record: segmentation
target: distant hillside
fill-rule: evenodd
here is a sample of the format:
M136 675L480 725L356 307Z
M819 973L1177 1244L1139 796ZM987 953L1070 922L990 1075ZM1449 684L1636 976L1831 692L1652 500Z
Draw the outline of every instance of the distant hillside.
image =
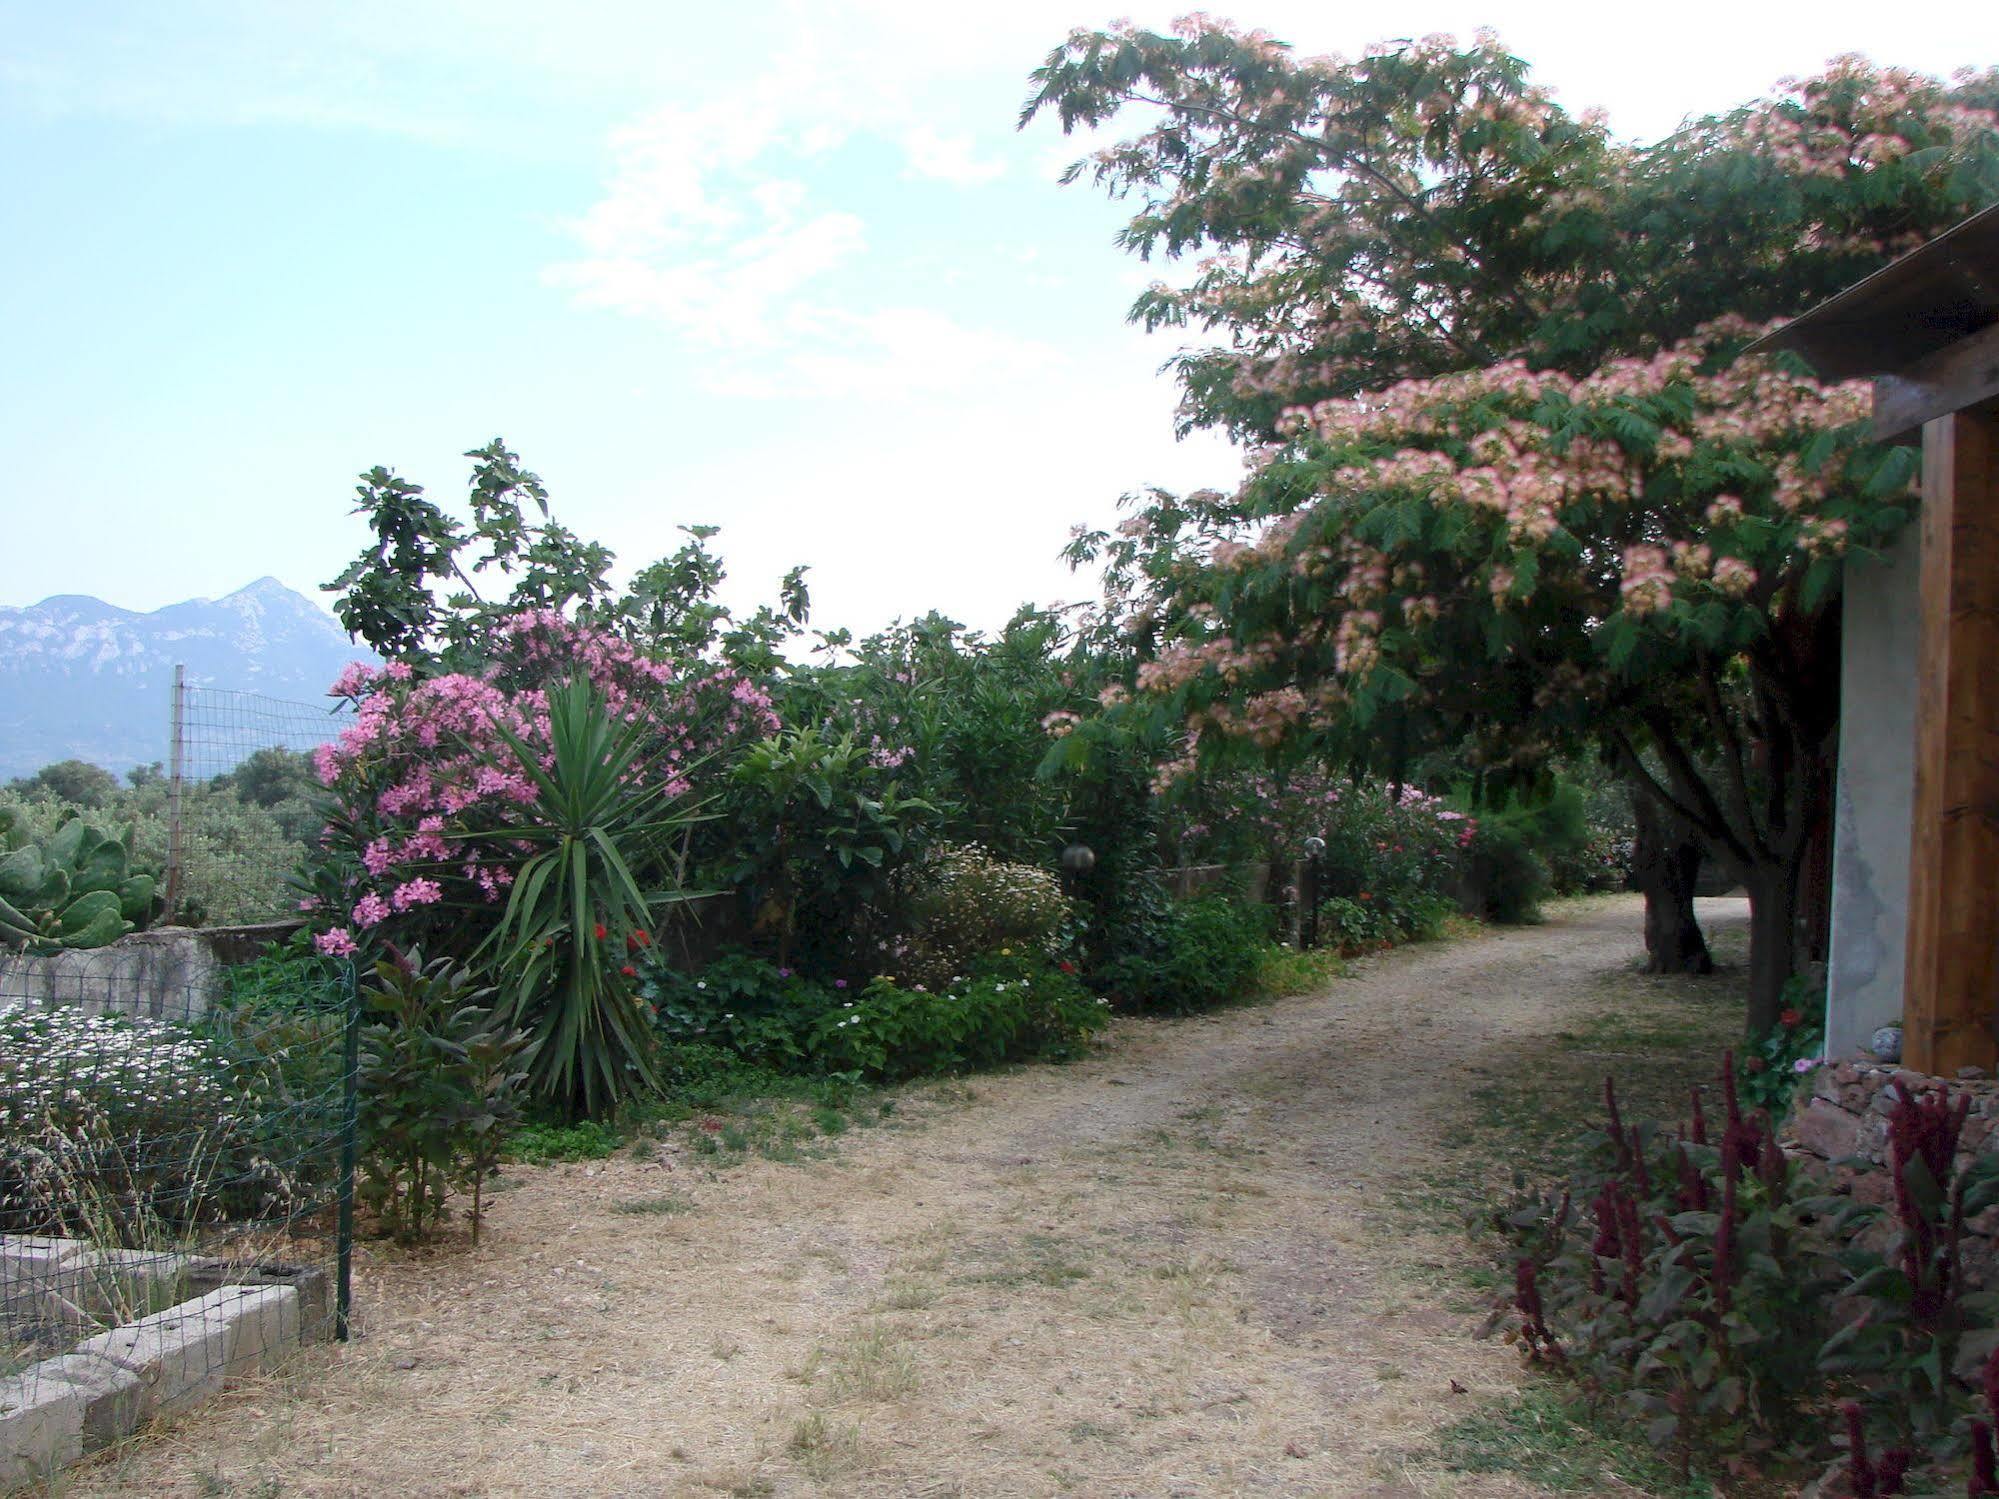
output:
M327 706L326 689L346 662L373 657L350 640L333 617L316 603L267 576L218 600L194 599L142 614L86 596L58 595L26 608L0 607L0 780L26 775L51 762L75 757L117 771L168 758L171 687L176 663L185 665L189 683Z

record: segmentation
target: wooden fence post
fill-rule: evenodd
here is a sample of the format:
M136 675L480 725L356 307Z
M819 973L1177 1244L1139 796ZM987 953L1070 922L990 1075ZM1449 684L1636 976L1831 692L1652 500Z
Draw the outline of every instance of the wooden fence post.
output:
M1991 1068L1999 1056L1993 1021L1999 998L1999 412L1989 405L1933 418L1924 425L1916 755L1904 1005L1904 1061L1917 1071L1947 1076L1966 1064Z

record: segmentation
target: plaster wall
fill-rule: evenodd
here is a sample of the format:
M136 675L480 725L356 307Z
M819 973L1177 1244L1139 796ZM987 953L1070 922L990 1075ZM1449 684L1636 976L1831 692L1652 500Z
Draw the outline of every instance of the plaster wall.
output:
M1855 559L1848 562L1844 598L1841 728L1835 811L1836 818L1826 1028L1827 1056L1840 1057L1864 1046L1877 1026L1901 1023L1914 770L1919 601L1917 538L1912 526L1879 560Z

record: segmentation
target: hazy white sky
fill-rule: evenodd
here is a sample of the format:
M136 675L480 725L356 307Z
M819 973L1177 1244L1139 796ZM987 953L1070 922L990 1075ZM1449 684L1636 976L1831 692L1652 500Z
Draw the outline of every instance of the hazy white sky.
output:
M462 451L501 433L550 484L560 518L637 566L673 548L678 524L719 523L736 599L760 600L792 562L811 563L816 625L866 629L934 606L990 626L1021 600L1075 597L1082 587L1054 558L1072 522L1108 520L1126 489L1229 482L1237 462L1218 441L1173 442L1171 384L1153 373L1175 346L1124 326L1131 296L1157 273L1116 251L1117 205L1054 178L1080 150L1049 123L1014 131L1028 73L1071 28L1112 19L1078 0L1022 0L996 7L858 0L530 4L507 0L177 0L173 5L0 0L0 462L0 604L84 591L136 609L232 589L265 572L313 593L363 540L346 507L357 471L381 462L453 499L464 487ZM1642 137L1755 96L1845 50L1935 72L1999 61L1999 10L1989 5L1683 3L1671 8L1457 0L1376 8L1264 0L1223 11L1314 51L1356 51L1374 39L1493 26L1572 107L1603 106L1620 132ZM1162 25L1177 7L1132 12Z

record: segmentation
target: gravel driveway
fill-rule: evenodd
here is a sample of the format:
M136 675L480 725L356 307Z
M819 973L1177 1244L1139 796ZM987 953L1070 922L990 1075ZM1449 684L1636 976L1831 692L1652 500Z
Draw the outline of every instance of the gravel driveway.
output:
M367 1257L360 1284L367 1336L209 1406L65 1482L62 1493L196 1495L1521 1495L1540 1492L1510 1479L1448 1476L1416 1458L1435 1429L1513 1387L1511 1355L1468 1336L1477 1319L1435 1271L1466 1254L1445 1213L1413 1214L1389 1202L1432 1157L1475 1081L1530 1054L1639 948L1639 904L1622 898L1563 908L1553 921L1369 958L1321 993L1174 1023L1120 1021L1094 1058L914 1091L888 1126L846 1135L828 1159L708 1170L692 1153L509 1172L479 1248Z

